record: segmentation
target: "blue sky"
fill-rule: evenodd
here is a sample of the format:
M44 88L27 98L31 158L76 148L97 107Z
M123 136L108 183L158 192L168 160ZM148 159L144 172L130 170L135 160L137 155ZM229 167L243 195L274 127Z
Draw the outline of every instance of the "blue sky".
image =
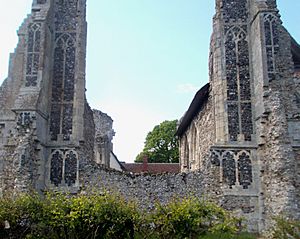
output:
M142 149L146 134L157 124L164 120L178 119L184 114L197 90L208 81L208 59L209 41L212 27L212 17L214 13L214 1L198 0L88 0L88 17L87 80L87 97L92 107L107 113L114 119L114 126L116 133L114 141L114 150L121 161L131 162ZM31 0L8 0L0 10L0 28L2 33L0 53L0 83L7 74L8 53L13 51L17 40L15 33L23 19L30 10ZM300 42L299 14L300 0L277 0L284 24L295 38Z

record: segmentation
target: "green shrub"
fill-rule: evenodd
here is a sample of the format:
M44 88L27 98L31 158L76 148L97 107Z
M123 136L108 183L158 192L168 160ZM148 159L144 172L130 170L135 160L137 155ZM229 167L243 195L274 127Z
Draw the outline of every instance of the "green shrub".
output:
M300 221L292 220L284 218L286 217L281 216L275 218L276 224L276 225L273 230L273 238L276 239L299 239L300 237Z
M45 238L54 239L69 238L67 239L87 238L85 239L94 238L128 238L133 237L134 229L138 215L135 205L127 202L123 199L114 195L104 194L105 195L73 196L53 193L48 195L43 199L36 195L33 196L23 195L14 200L1 199L0 221L3 226L0 229L1 238L28 238L32 239L37 238L41 239ZM10 228L5 230L4 226L5 222L9 222Z
M42 212L43 202L38 195L33 193L31 196L27 195L22 195L14 199L4 198L0 199L0 225L2 225L0 229L0 236L5 237L9 236L10 238L15 235L17 235L17 238L24 238L31 230L34 226L36 221L38 221L42 216ZM5 230L5 224L9 227Z
M30 195L22 195L14 199L0 199L0 238L51 239L121 239L134 239L187 238L222 238L226 235L223 239L230 238L244 238L234 236L239 229L240 220L235 218L231 217L229 213L212 203L206 202L195 198L191 198L182 200L175 200L167 205L156 204L156 210L150 213L145 213L137 210L135 203L127 202L121 196L106 193L99 195L95 194L74 196L66 194L56 193L49 193L42 197L36 194ZM9 228L5 228L5 224L9 224Z
M239 220L230 216L229 213L212 203L194 198L189 198L181 201L175 200L167 205L156 205L156 210L148 217L148 230L146 229L147 234L153 236L153 238L194 238L200 235L204 235L210 232L226 232L230 234L234 234L239 230L238 226L241 222Z

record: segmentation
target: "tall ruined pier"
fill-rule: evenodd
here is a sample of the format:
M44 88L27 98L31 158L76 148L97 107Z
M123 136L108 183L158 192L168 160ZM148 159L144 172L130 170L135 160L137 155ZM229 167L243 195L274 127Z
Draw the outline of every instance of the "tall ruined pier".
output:
M300 88L300 47L283 26L280 17L275 0L216 0L216 13L213 20L213 33L211 38L210 55L210 82L197 93L187 112L182 119L177 132L180 138L181 170L188 172L201 170L207 173L207 178L211 179L207 191L216 197L224 207L246 218L249 229L256 231L261 231L269 227L273 216L280 214L288 215L293 218L300 218L300 176L300 106L299 102Z

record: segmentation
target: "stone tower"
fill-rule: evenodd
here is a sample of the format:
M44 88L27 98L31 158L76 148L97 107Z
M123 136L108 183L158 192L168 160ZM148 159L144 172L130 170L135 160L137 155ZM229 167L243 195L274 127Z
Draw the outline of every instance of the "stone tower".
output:
M249 229L255 231L262 231L270 226L272 215L284 214L300 219L299 175L300 169L300 106L299 102L300 88L299 68L300 56L300 47L282 25L275 0L216 0L216 14L213 20L213 32L211 40L210 63L210 82L197 93L189 109L182 119L177 132L180 139L181 162L182 170L186 171L203 170L207 175L210 181L207 190L216 196L225 208L232 210L246 218Z
M85 96L85 68L87 28L86 17L86 0L33 0L31 15L27 17L18 31L19 41L14 53L10 57L10 65L8 77L3 83L0 90L0 195L33 189L43 190L57 187L75 192L80 186L79 175L86 162L94 161L95 129L92 111L87 103Z

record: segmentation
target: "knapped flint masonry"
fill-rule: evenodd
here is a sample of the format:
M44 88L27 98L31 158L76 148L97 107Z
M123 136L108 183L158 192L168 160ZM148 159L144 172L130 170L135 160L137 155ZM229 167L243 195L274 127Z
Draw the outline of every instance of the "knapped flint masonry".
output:
M34 0L31 12L18 31L19 41L15 51L11 56L8 77L0 88L0 196L28 192L32 189L40 192L51 189L73 192L88 192L92 189L121 192L128 200L136 199L144 209L152 209L157 201L165 203L177 196L209 197L233 212L244 217L249 231L263 232L271 227L274 215L283 214L300 220L300 177L300 47L282 25L275 0L216 0L216 14L213 21L213 30L209 60L210 66L210 82L198 91L187 112L181 120L177 133L180 139L181 174L137 175L107 170L100 164L108 166L114 133L111 117L99 111L90 109L85 97L86 20L86 0Z
M3 83L0 89L0 191L2 195L32 190L45 190L53 188L58 188L76 192L80 187L79 176L85 164L95 162L109 165L110 151L112 151L112 119L99 111L92 111L87 103L85 95L85 69L87 25L86 20L86 0L33 0L32 11L25 20L18 31L19 41L14 53L10 56L10 65L8 77ZM105 138L106 145L100 145L101 138ZM104 136L107 132L109 137Z
M282 25L275 0L216 0L216 14L213 21L213 33L211 38L210 55L210 82L201 89L196 95L186 114L182 118L177 133L180 139L181 169L186 172L197 171L215 172L209 175L215 188L210 189L220 193L219 200L224 207L248 219L248 228L255 231L261 231L270 227L272 217L279 214L284 214L296 219L300 219L300 176L300 78L299 73L300 47Z

